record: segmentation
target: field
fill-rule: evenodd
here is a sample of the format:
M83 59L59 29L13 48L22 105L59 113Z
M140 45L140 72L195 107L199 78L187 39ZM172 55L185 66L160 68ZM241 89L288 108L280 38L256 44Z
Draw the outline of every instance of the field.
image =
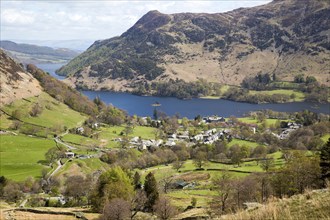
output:
M241 118L236 118L241 122L251 124L255 124L257 125L262 123L258 123L257 119L255 119L251 117L245 117ZM265 119L266 125L267 127L268 125L268 127L276 124L279 120L277 119ZM280 121L284 121L286 120L282 120Z
M258 143L245 140L235 139L232 140L232 141L228 143L229 148L230 147L236 144L240 145L241 146L245 146L243 145L253 148L258 146L261 144L258 144Z
M108 148L119 147L119 143L114 141L113 139L121 137L120 134L125 128L124 126L115 126L111 127L103 127L101 128L101 132L99 134L99 140L101 141L101 145L103 145ZM137 126L133 128L133 133L127 136L131 138L136 137L140 137L143 139L154 139L155 137L154 132L155 128L142 126Z
M76 134L69 134L71 133L64 135L61 139L66 142L75 143L73 144L89 146L97 145L101 142L100 141L80 135Z
M60 102L54 99L46 93L42 93L37 97L31 97L25 100L18 100L11 104L4 107L5 111L10 114L15 110L21 111L21 120L38 125L50 128L61 126L65 126L69 128L77 126L78 123L81 123L87 118L79 113L71 109L67 106ZM28 113L31 111L32 107L37 102L43 109L42 113L37 117L31 117ZM8 122L3 124L1 122L1 127L8 126L9 124Z
M289 101L295 102L299 102L304 101L305 96L302 92L293 90L291 89L276 89L278 90L262 91L252 91L254 90L249 91L249 94L254 95L259 95L257 94L265 95L269 95L269 96L278 94L281 95L292 95L295 97Z
M178 180L184 180L187 182L195 182L196 186L192 189L173 189L166 195L173 199L172 201L174 205L181 209L186 208L191 202L191 198L194 197L197 199L197 206L206 207L208 202L210 201L215 194L215 192L210 189L211 184L213 179L216 178L225 170L229 171L233 176L235 178L239 178L246 177L249 173L258 172L264 172L260 166L256 161L244 162L238 168L236 165L216 163L212 162L208 162L207 165L203 166L204 170L196 170L192 160L185 161L184 167L177 172L173 169L171 165L161 165L149 168L139 171L141 175L141 180L143 181L145 177L149 172L153 172L156 179L160 182L163 178L173 177L173 181ZM284 162L282 158L281 159L282 154L283 153L279 152L274 153L268 155L273 157L275 161L275 168L280 168Z
M55 142L51 140L19 135L18 136L10 135L1 135L0 158L0 164L1 168L0 172L0 176L3 175L10 179L20 181L24 179L29 176L36 177L40 177L42 168L46 168L37 162L44 160L44 155L48 149L55 146Z
M108 165L99 160L99 158L89 158L87 159L79 159L69 160L65 163L63 167L55 176L61 177L71 175L81 175L86 176L84 175L91 174L99 170L104 171L107 167L108 169Z
M251 90L247 93L250 95L266 95L270 96L275 95L289 95L289 96L293 95L294 99L290 99L290 102L299 102L304 101L305 97L304 93L299 91L295 90L296 86L296 84L287 82L284 82L276 84L278 88L280 89L259 91ZM219 99L223 98L223 94L229 90L229 89L234 86L223 85L225 86L221 86L220 93L222 94L218 96L214 95L210 96L204 96L200 98L205 99Z
M196 186L192 189L172 189L167 195L172 199L173 205L177 206L180 209L185 209L191 202L191 198L194 197L197 199L197 206L207 207L208 202L210 202L215 193L214 191L210 190L210 187L213 179L217 177L221 174L222 170L227 170L236 178L240 178L249 175L249 172L263 172L262 168L258 165L256 161L246 162L242 163L240 167L238 167L235 165L229 165L218 163L210 162L205 165L203 170L197 171L194 165L192 160L187 160L183 168L182 168L177 172L173 169L171 165L162 165L151 167L141 171L141 179L144 180L145 176L150 172L154 173L156 179L161 182L162 179L172 176L176 181L181 179L187 182L195 182ZM275 167L278 168L283 164L280 151L270 155L275 158Z

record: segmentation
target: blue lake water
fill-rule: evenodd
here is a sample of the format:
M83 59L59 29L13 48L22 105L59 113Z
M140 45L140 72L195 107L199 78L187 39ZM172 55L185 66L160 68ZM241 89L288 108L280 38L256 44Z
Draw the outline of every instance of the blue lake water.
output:
M155 107L151 104L158 102L162 105L157 108L157 110L164 112L168 115L173 115L177 114L181 117L193 118L198 115L206 116L209 115L217 115L225 117L228 117L232 115L239 117L251 111L266 109L282 112L295 112L307 109L319 113L325 113L330 114L329 104L320 104L316 105L313 103L302 102L277 104L253 104L224 100L220 99L216 100L212 99L198 99L198 98L187 100L181 100L176 98L166 97L138 96L126 93L116 93L104 91L83 91L81 92L91 99L93 99L98 96L107 104L112 104L115 106L125 110L131 115L135 114L139 116L152 116Z
M93 99L98 96L107 104L111 104L126 111L131 115L135 114L139 116L152 116L155 108L169 115L173 115L177 114L181 117L193 118L198 115L206 116L209 115L217 115L225 117L228 117L232 115L239 117L251 111L266 109L270 109L274 111L285 112L294 112L306 110L306 109L314 112L321 113L330 114L330 104L318 104L303 102L276 104L253 104L237 102L219 99L218 100L212 99L199 99L197 98L189 100L181 100L176 98L168 97L138 96L126 93L116 93L104 91L80 91L85 95L91 99ZM48 72L53 76L61 80L64 78L55 74L55 70L61 67L64 64L39 64L38 67ZM162 105L158 107L151 106L158 101Z
M52 76L60 80L66 79L65 78L64 76L60 76L55 73L55 71L67 63L60 63L52 64L44 63L46 64L42 63L44 64L36 64L37 67L45 71L46 72L47 72Z

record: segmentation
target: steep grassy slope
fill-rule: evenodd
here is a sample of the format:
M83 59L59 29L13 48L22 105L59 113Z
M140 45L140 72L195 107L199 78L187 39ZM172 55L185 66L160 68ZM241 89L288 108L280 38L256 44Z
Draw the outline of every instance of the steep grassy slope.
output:
M70 76L68 82L81 88L98 89L124 89L130 90L140 83L148 81L159 81L178 78L187 81L195 81L199 78L224 84L239 85L245 77L263 73L275 74L279 79L291 80L298 73L315 76L319 81L329 84L329 47L327 35L329 34L330 26L328 15L330 11L329 1L315 0L300 1L296 0L278 0L262 6L246 9L242 8L230 12L212 14L198 13L163 14L157 11L151 11L146 14L132 27L120 36L105 40L95 42L89 49L58 71L61 74Z
M56 100L46 93L42 92L39 96L35 97L31 97L27 99L18 100L9 105L4 106L3 109L6 112L10 114L16 110L18 110L22 113L20 118L22 121L42 126L49 128L54 128L57 126L63 127L65 126L69 128L75 127L78 123L82 123L87 117L80 113L73 110L66 105ZM41 114L36 117L31 117L29 113L35 104L41 105L42 110ZM1 125L0 127L7 129L5 125L2 127Z

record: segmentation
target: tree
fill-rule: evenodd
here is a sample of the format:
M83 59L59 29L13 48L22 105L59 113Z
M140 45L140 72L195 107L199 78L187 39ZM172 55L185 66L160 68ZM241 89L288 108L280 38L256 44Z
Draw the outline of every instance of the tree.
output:
M99 178L94 191L91 197L91 202L94 209L99 211L103 208L105 204L115 198L121 198L127 200L133 195L134 188L128 175L119 167L113 167L107 171L102 174Z
M133 133L133 128L134 127L130 126L127 125L122 132L126 137L129 135Z
M123 111L112 106L108 106L106 109L105 108L101 114L100 113L99 119L103 122L110 125L120 125L124 122L126 115Z
M194 158L193 159L193 163L197 169L202 169L203 166L207 165L207 153L202 151L198 151Z
M306 156L305 152L296 151L292 152L292 156L285 165L282 169L280 169L275 178L275 184L272 185L278 193L280 189L280 193L282 196L283 194L292 195L298 193L303 193L306 188L319 188L322 184L320 180L321 174L321 170L319 165L320 161L319 157L313 156ZM282 182L286 185L285 188L279 189L276 185L280 183Z
M174 179L174 176L172 176L172 173L167 173L167 175L166 173L160 181L160 183L162 187L165 194L167 194Z
M13 119L17 119L20 120L23 116L23 114L22 110L18 109L17 109L13 111L12 113L12 117Z
M173 116L174 117L168 118L166 119L163 124L163 128L164 132L168 134L172 134L176 133L176 132L179 127L179 125L177 117Z
M131 216L130 211L130 206L129 202L121 198L115 198L111 200L112 201L106 203L103 209L103 212L100 218L100 220L125 220L129 218Z
M77 205L80 205L80 203L82 199L82 197L87 196L90 188L91 187L91 183L90 179L87 179L82 176L78 175L73 175L75 176L70 176L66 179L65 184L65 188L64 195L68 197L73 197Z
M268 156L264 158L260 161L260 166L263 170L267 172L273 168L275 167L274 160L274 158L269 156Z
M23 193L21 189L20 188L19 184L11 181L8 181L4 187L3 190L3 195L4 199L8 202L16 202L20 200L23 196Z
M65 152L64 148L60 148L54 147L52 148L51 148L45 153L45 157L48 162L51 163L52 163L59 159L64 157L65 156Z
M152 210L152 209L156 202L159 198L159 194L158 189L157 182L153 174L153 173L150 172L145 178L145 182L144 189L146 193L147 198L146 207L147 210Z
M153 116L154 120L158 120L158 112L157 108L154 108L153 112Z
M234 192L232 175L227 171L223 171L220 176L213 181L214 186L217 191L217 197L216 195L212 202L215 206L217 209L220 203L221 213L223 213L225 212L227 207L227 203L232 193Z
M304 75L305 74L299 74L294 77L294 82L297 83L304 83L305 82Z
M197 203L197 201L196 197L192 197L191 200L191 205L192 207L196 207Z
M306 84L309 84L317 82L316 78L313 76L307 76L306 78L306 82L305 80Z
M321 148L320 156L320 160L321 176L322 181L323 179L323 183L324 187L326 185L326 181L330 181L330 137L325 145Z
M19 130L17 129L21 128L22 124L23 123L17 120L14 120L11 126L11 129L15 130Z
M41 114L43 110L42 106L39 105L39 103L35 103L37 104L34 104L30 112L30 114L32 117L36 117Z
M136 171L133 178L133 183L135 190L140 189L141 187L141 174L140 176L139 172Z
M179 170L180 169L184 167L185 161L182 161L178 159L179 160L174 161L172 164L172 168L178 172Z
M253 157L257 158L257 165L259 162L260 158L264 158L266 156L267 152L267 151L266 147L262 146L263 145L259 145L253 149L252 156Z
M157 128L153 130L153 135L154 133L155 140L162 139L165 137L164 131L161 129Z
M187 117L183 117L181 121L181 125L183 126L184 130L187 130L189 126L189 119Z
M237 164L237 166L240 166L241 163L245 153L244 153L239 145L233 145L230 149L230 154L231 160L233 164Z
M96 97L95 97L93 101L97 106L99 111L106 108L106 104L103 102L99 96L98 96Z
M2 197L4 192L4 188L6 185L8 181L4 176L0 176L0 199Z
M177 211L170 203L170 201L168 198L164 197L160 197L158 201L156 203L153 208L154 209L156 214L159 218L159 219L163 220L167 220L172 218L172 217L176 215Z
M143 210L147 201L147 199L145 191L141 189L137 189L135 192L134 196L131 197L129 201L130 201L131 220L132 219L133 219L136 214L140 211L144 211Z

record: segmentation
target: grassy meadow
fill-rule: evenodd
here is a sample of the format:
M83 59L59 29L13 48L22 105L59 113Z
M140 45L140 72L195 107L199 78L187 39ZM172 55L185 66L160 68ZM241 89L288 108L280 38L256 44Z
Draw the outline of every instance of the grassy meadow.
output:
M41 165L39 162L45 159L44 155L48 150L50 148L55 146L55 142L52 140L38 138L20 135L0 135L1 142L0 149L1 154L0 157L0 176L5 175L7 178L19 181L23 180L29 176L36 177L40 177L41 171L45 166Z
M304 93L299 91L296 91L292 89L278 89L276 90L259 91L251 90L250 89L249 94L254 95L270 95L268 96L277 95L293 95L294 98L289 101L294 102L299 102L304 101L305 97Z

